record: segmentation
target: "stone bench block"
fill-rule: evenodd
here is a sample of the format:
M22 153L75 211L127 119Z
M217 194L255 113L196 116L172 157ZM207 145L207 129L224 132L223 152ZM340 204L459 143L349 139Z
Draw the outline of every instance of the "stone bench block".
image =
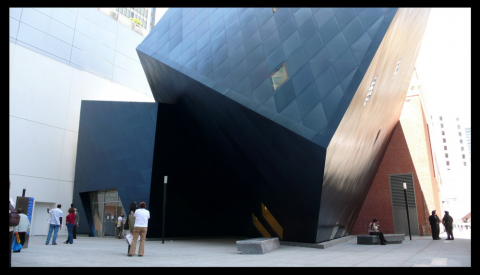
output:
M380 244L380 240L378 235L358 235L357 238L357 244L366 244L371 245L376 244ZM405 235L403 234L384 234L384 236L388 243L401 243L405 239Z
M273 237L271 238L256 238L236 241L238 251L241 251L242 254L265 254L276 249L280 248L280 243L278 237Z

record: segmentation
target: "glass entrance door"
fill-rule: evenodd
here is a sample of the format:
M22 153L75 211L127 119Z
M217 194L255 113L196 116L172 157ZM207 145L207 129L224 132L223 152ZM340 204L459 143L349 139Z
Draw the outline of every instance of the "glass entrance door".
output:
M106 237L114 237L116 229L115 222L118 216L117 213L117 203L115 202L104 203L104 209L105 217L103 221L104 223L104 232L103 236Z
M91 205L92 209L95 232L95 236L100 237L115 237L118 232L115 223L120 215L124 212L124 208L122 203L119 198L117 190L101 190L94 192L90 193Z

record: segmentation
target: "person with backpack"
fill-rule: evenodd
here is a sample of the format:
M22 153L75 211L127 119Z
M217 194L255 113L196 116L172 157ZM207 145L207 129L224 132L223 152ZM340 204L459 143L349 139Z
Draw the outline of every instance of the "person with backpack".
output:
M381 245L386 245L387 241L384 236L383 232L379 231L378 226L379 228L379 223L377 219L373 219L373 220L369 225L369 235L378 235L381 243Z

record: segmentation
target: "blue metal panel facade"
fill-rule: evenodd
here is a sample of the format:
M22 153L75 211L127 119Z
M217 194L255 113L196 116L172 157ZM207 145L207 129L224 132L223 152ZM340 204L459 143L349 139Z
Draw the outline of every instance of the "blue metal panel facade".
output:
M323 147L327 147L337 126L357 88L397 9L393 8L281 8L275 13L269 8L170 8L137 49L149 56L203 84L276 122ZM177 98L171 94L182 94L182 88L172 90L174 79L162 71L156 71L143 60L146 75L156 75L149 80L154 97L157 102L174 103ZM274 92L271 86L269 77L285 61L289 79ZM306 97L314 100L305 102Z
M75 171L73 205L82 205L86 215L91 207L87 196L83 196L83 201L81 195L99 190L116 189L126 208L133 201L144 201L149 205L152 172L158 103L97 101L82 101ZM91 215L87 215L87 219L92 219Z

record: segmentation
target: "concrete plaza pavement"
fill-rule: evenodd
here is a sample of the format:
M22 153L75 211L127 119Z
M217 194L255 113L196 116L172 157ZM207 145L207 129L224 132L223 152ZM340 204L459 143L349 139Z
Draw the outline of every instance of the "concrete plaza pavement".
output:
M45 245L46 236L30 236L27 248L23 248L20 253L12 253L12 267L472 267L470 230L458 230L454 230L455 241L446 240L445 232L441 234L441 240L434 240L429 236L412 236L412 241L407 234L402 244L372 245L358 245L355 236L348 236L344 241L323 249L308 247L287 245L281 244L280 248L265 254L256 255L244 254L237 250L236 243L237 239L226 238L176 240L146 240L144 257L127 257L127 244L124 239L104 238L96 238L78 234L73 244L64 244L66 236L62 235L57 238L57 245Z

